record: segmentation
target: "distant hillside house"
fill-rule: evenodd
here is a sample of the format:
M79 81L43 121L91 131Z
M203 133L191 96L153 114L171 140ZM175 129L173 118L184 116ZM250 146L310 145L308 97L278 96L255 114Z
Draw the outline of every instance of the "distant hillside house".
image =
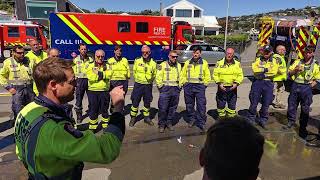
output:
M185 21L192 25L195 31L196 36L197 35L217 35L219 34L219 30L222 26L219 26L218 22L215 16L204 16L203 14L204 10L200 7L186 0L181 0L169 6L164 8L161 13L165 16L169 16L172 17L172 22L179 21Z
M15 3L15 10L17 18L17 19L21 20L34 21L38 22L44 25L48 25L48 21L49 15L52 12L80 12L84 13L82 9L78 7L69 0L16 0Z

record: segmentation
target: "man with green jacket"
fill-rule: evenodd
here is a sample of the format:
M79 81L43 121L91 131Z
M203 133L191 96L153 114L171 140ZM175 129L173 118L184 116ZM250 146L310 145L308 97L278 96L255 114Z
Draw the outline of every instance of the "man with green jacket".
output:
M39 63L34 70L33 76L40 94L35 100L22 109L17 118L15 126L15 131L16 151L19 159L21 160L28 171L30 179L81 179L83 166L83 162L105 163L109 163L116 159L119 154L122 141L125 131L124 117L121 112L123 108L124 96L124 91L119 87L110 92L111 97L115 107L115 109L110 119L108 128L104 129L104 133L99 136L95 136L91 130L81 131L74 128L73 122L67 114L63 105L73 100L76 82L74 73L72 69L72 63L56 58L50 58Z

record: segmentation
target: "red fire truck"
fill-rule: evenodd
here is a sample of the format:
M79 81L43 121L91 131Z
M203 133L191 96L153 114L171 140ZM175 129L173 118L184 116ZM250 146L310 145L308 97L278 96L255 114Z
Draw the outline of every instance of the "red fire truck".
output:
M119 45L123 47L123 56L127 57L130 60L134 60L136 57L141 56L141 46L146 45L150 46L152 53L153 59L160 61L167 58L169 48L179 44L191 43L193 36L194 38L191 25L185 22L176 22L172 23L170 17L160 16L143 16L129 15L107 14L91 14L69 13L54 13L50 15L50 24L51 46L60 50L63 58L70 59L73 52L78 52L78 46L81 42L87 44L89 51L93 52L98 49L103 49L106 53L107 58L115 55L113 53L114 46Z
M14 21L0 21L0 39L1 57L2 61L3 59L4 58L10 56L10 51L13 46L17 45L21 45L27 49L31 49L27 46L27 42L31 39L37 39L42 47L43 49L47 49L48 47L46 38L44 34L44 27L41 25L30 22L17 20L12 20Z

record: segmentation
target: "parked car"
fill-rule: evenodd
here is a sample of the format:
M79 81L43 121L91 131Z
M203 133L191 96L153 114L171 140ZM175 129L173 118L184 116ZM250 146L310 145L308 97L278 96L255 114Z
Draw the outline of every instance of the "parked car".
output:
M179 57L178 58L178 62L183 64L186 61L192 58L193 49L200 46L202 50L202 55L200 56L209 62L207 63L213 65L217 63L217 61L225 57L225 51L223 48L213 44L188 44L190 45L185 44L181 44L176 47ZM241 61L240 56L238 53L235 53L235 58Z

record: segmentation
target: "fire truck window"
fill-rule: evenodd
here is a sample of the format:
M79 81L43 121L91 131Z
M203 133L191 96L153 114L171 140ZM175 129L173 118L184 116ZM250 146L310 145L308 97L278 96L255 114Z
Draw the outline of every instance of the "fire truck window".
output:
M146 22L137 22L136 25L136 32L139 33L148 33L148 23Z
M29 36L36 37L36 28L32 27L27 27L26 30L26 35Z
M19 27L8 27L8 37L20 37L19 31Z
M118 32L130 32L130 22L118 22Z

